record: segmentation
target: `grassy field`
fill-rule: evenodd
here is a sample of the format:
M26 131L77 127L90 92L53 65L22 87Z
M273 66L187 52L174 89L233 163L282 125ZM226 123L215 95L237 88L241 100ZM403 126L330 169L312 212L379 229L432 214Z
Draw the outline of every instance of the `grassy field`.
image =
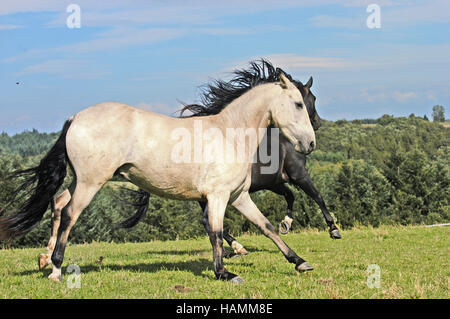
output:
M50 269L40 272L37 268L37 256L45 249L26 249L0 250L0 298L450 298L450 262L449 227L383 227L379 228L359 228L342 232L343 240L330 240L327 232L307 231L291 234L283 237L288 244L314 267L315 271L299 274L294 269L294 265L288 263L270 240L260 235L246 235L238 238L251 253L246 256L225 260L227 268L244 278L245 283L240 285L215 280L212 268L212 254L209 240L205 238L182 241L114 244L102 243L68 246L63 269L63 283L55 283L47 279ZM65 272L68 264L77 264L81 269L81 288L68 288L67 282L70 275ZM380 288L368 288L366 268L371 264L377 264L381 270Z

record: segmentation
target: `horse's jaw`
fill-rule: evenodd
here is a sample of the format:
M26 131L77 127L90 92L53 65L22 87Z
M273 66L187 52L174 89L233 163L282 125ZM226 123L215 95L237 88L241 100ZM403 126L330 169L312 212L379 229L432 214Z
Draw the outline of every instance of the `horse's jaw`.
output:
M295 151L302 153L300 142L292 135L288 133L290 132L284 130L280 128L280 132L281 131L283 136L294 146Z

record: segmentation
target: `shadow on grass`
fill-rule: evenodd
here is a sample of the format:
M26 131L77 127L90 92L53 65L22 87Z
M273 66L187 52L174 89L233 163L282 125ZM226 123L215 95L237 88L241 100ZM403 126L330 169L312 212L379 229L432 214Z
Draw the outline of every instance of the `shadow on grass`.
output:
M212 249L201 249L197 250L171 250L153 251L149 251L145 254L158 255L175 255L204 256L211 255L212 259ZM224 246L223 251L223 255L225 259L235 258L239 258L243 256L235 253L232 248ZM253 252L276 253L280 251L276 249L272 250L268 250L255 247L246 248L249 253Z
M211 253L212 256L212 249L204 249L200 250L163 250L157 251L159 250L152 251L154 250L146 252L147 254L156 255L194 255L210 253Z
M275 245L273 249L267 249L256 247L248 246L244 246L249 253L256 252L273 253L280 253L280 249L279 251Z
M156 255L185 255L194 256L199 255L203 256L210 255L212 259L212 249L200 249L196 250L161 250L149 251L145 254ZM269 250L256 247L251 247L244 246L249 253L261 252L268 253L279 253L280 251L276 248ZM232 249L224 246L224 258L231 258L236 257Z
M187 271L191 272L195 275L207 278L213 277L213 275L205 274L206 271L213 271L213 264L211 259L202 259L179 262L166 262L146 263L142 263L127 265L108 264L104 265L97 265L89 264L84 266L80 266L81 273L100 272L106 269L114 271L145 272L148 273L155 273L163 270L172 271ZM28 270L16 273L14 275L31 275L42 271L37 270ZM47 277L51 272L51 268L46 268L42 273L43 277ZM253 266L253 263L242 263L242 266ZM62 270L63 277L67 273L65 266Z

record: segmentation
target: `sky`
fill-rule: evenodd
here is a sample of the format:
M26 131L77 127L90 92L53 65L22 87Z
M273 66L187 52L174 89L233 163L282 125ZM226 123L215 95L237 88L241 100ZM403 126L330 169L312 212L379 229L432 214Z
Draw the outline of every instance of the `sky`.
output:
M377 118L387 113L395 116L426 115L431 118L432 107L438 103L450 111L450 1L329 0L281 1L258 0L199 1L89 0L0 0L0 132L13 134L34 128L46 132L60 131L65 119L91 105L107 101L116 101L176 117L181 102L198 103L202 85L217 78L227 79L233 69L246 67L250 61L264 57L304 83L312 76L317 111L322 118L329 120L364 118ZM67 20L74 12L66 10L71 3L80 7L80 28L68 28ZM375 12L367 9L371 3L379 6L379 28L369 28L367 23Z

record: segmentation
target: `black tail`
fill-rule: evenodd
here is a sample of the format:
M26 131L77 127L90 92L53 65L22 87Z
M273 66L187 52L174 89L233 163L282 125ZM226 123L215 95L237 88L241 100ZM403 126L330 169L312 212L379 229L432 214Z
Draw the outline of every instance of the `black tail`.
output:
M23 204L20 208L18 213L13 215L0 218L0 239L9 239L19 235L25 234L38 225L54 196L62 184L66 175L66 169L68 161L66 150L66 134L71 124L71 120L67 120L64 125L61 134L56 142L37 167L19 171L16 171L11 174L11 179L18 178L25 178L25 180L15 193L11 201L12 203L19 193L25 192L26 196L30 196Z
M149 204L149 200L150 194L140 189L137 191L126 188L122 188L127 191L130 197L135 197L135 200L131 202L128 199L126 202L138 208L138 210L135 214L123 221L118 224L118 227L123 228L130 228L138 224L142 219L145 215L148 209Z

